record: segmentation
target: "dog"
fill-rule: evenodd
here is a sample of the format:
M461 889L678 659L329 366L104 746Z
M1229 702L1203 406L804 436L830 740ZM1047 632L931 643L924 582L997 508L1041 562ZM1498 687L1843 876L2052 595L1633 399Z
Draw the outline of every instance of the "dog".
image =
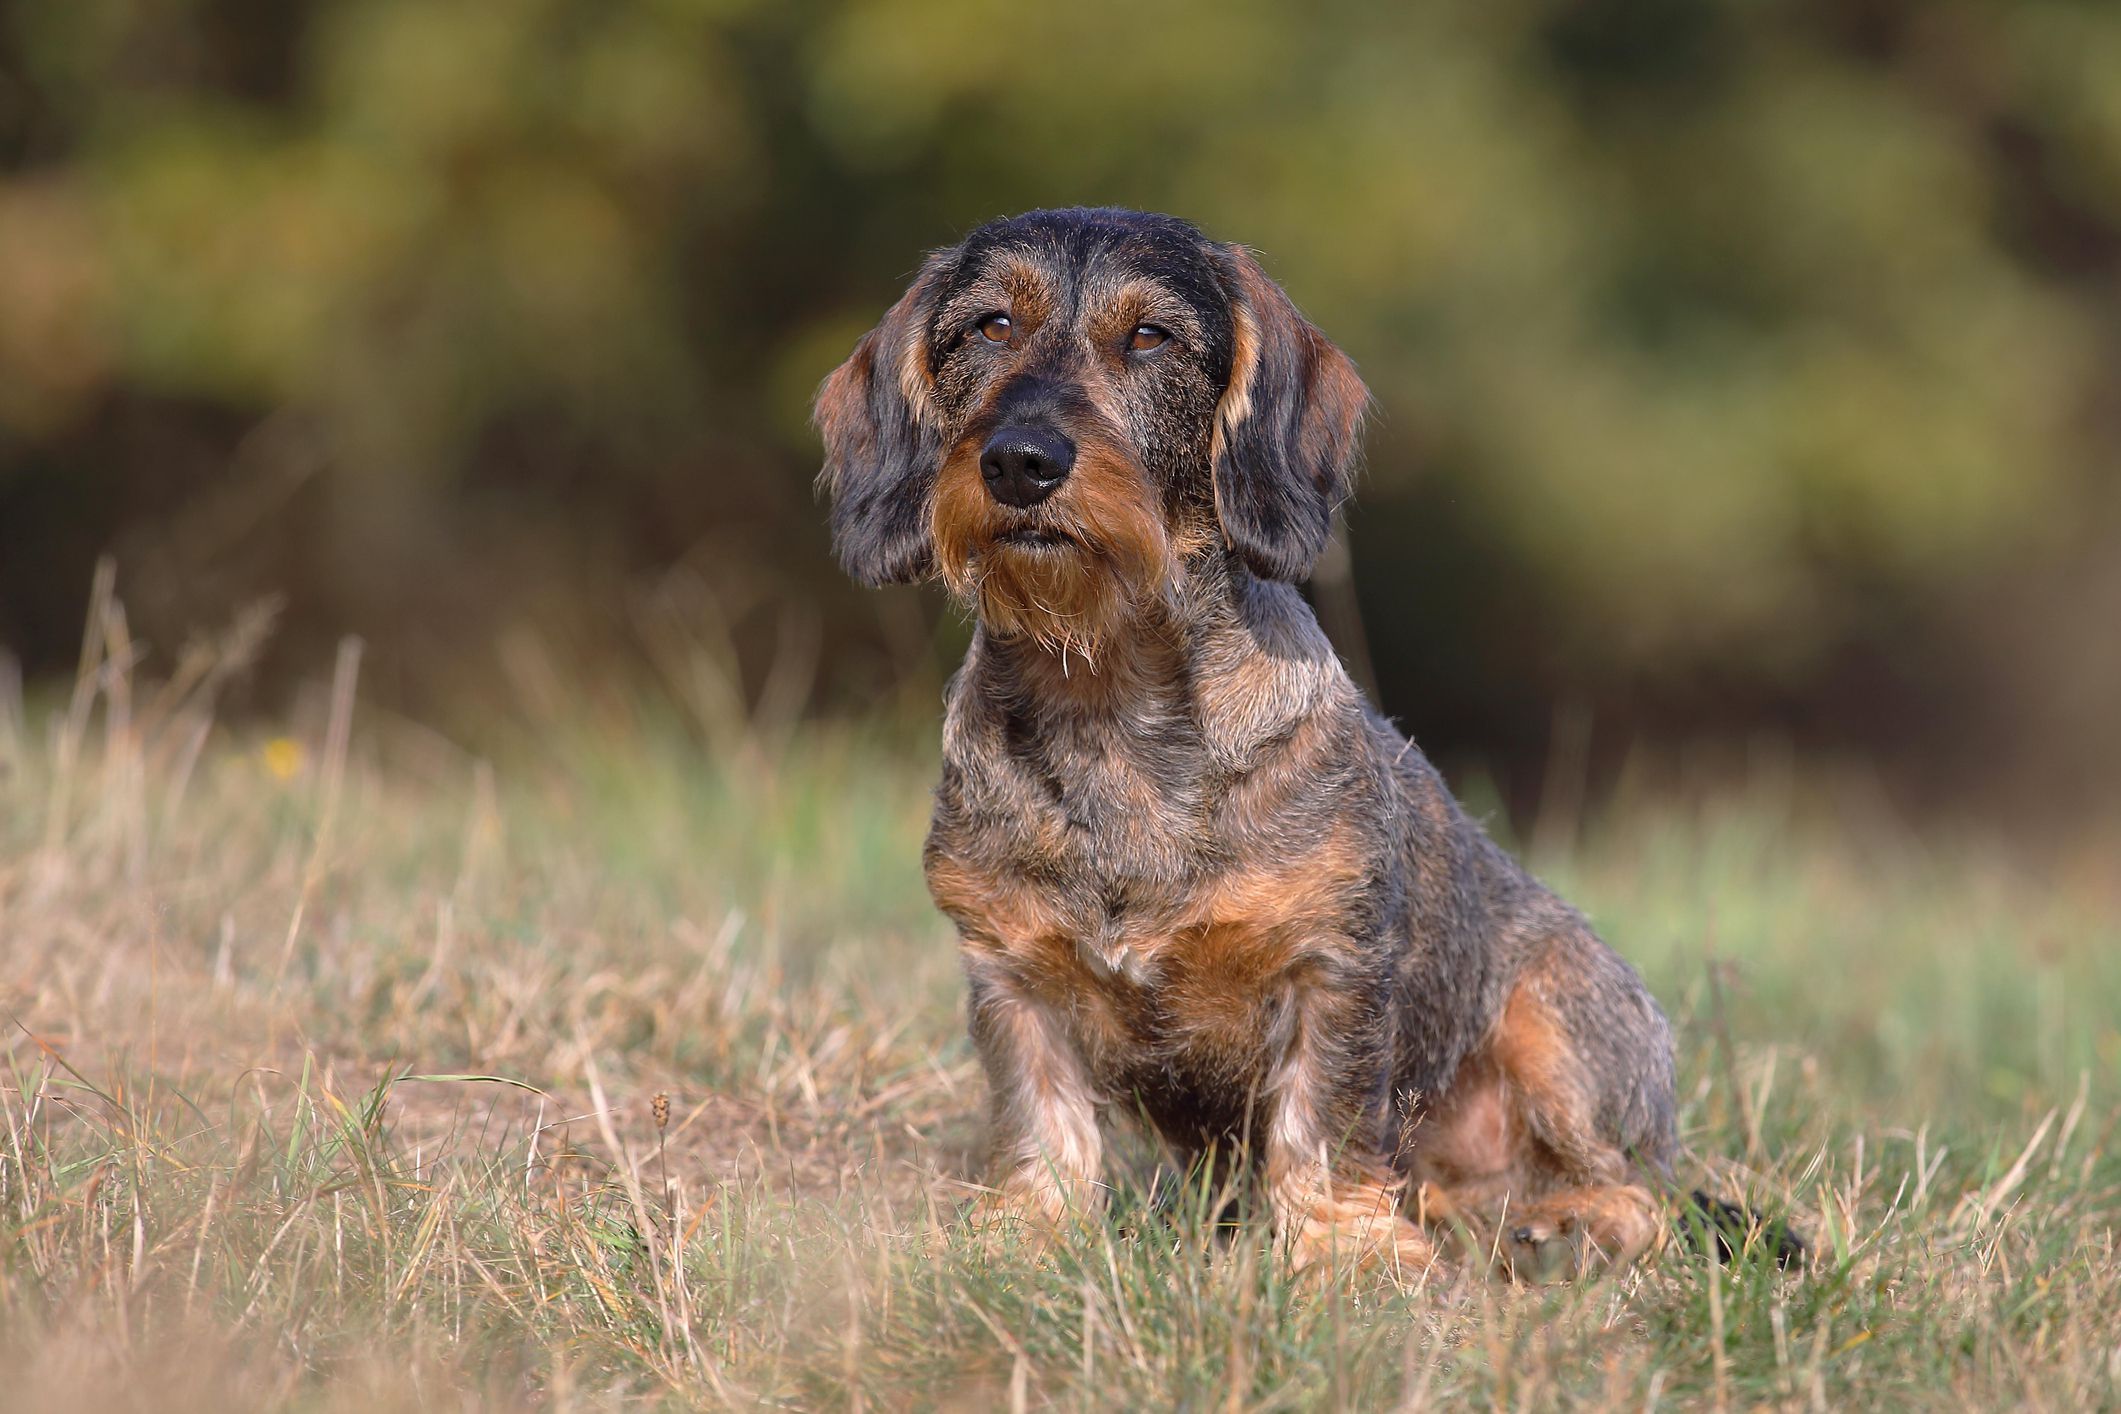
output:
M1099 1204L1107 1122L1138 1115L1181 1153L1244 1153L1280 1235L1300 1265L1384 1264L1406 1275L1430 1270L1452 1234L1522 1275L1632 1260L1665 1240L1662 1184L1677 1154L1672 1033L1638 973L1469 819L1420 750L1362 698L1300 593L1348 493L1368 391L1350 360L1305 319L1251 253L1174 218L1115 209L1069 209L996 220L925 260L909 289L823 383L815 404L836 555L852 578L872 586L938 579L974 611L974 638L946 693L942 776L923 862L932 897L960 934L972 1039L992 1088L993 1208L1046 1225Z

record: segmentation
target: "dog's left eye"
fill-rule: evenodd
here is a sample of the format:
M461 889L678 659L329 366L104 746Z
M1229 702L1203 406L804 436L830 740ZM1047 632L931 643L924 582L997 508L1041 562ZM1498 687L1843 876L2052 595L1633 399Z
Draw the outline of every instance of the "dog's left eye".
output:
M1130 336L1129 348L1134 351L1147 351L1161 346L1169 340L1170 335L1167 330L1152 324L1143 324L1135 327Z

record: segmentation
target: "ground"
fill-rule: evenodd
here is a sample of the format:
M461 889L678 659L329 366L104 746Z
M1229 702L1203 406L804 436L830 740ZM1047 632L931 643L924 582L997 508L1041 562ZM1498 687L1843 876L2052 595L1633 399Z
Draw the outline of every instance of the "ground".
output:
M645 708L523 723L482 761L423 728L336 699L275 728L212 725L201 682L152 689L99 650L73 699L0 705L0 1116L0 1357L22 1408L463 1407L1139 1408L2109 1406L2121 1401L2120 1159L2121 886L2110 849L1981 842L1893 817L1854 767L1788 769L1771 755L1706 787L1685 771L1636 770L1589 820L1550 811L1530 857L1645 973L1679 1030L1686 1181L1795 1217L1819 1251L1807 1275L1672 1253L1623 1277L1573 1286L1515 1287L1471 1271L1404 1285L1358 1276L1295 1284L1261 1226L1218 1227L1215 1196L1138 1154L1107 1215L1036 1251L960 1219L977 1182L983 1087L965 1041L953 945L917 873L933 750L919 728L688 726Z

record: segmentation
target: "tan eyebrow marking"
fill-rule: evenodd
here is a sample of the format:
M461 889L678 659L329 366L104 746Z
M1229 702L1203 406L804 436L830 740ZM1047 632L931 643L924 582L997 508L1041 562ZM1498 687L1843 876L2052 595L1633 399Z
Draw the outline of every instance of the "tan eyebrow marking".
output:
M1028 322L1041 321L1052 313L1054 302L1048 281L1042 269L1036 263L1019 256L1004 259L992 272L996 281L1012 302L1014 316Z

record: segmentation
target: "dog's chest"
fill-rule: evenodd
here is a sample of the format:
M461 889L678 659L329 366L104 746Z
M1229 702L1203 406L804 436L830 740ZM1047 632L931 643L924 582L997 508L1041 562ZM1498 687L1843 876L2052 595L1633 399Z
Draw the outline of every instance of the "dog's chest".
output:
M1033 785L1016 862L1070 883L1088 923L1108 934L1121 924L1179 903L1188 886L1227 853L1227 843L1219 837L1211 806L1216 786L1200 753L1183 740L1188 728L1173 722L1165 735L1118 745L1079 743L1055 769L1033 769Z
M1187 889L1229 852L1216 824L1214 805L1221 788L1195 724L1182 714L1143 712L1119 724L1063 721L1045 724L1034 733L1020 722L1009 723L997 737L1001 749L973 755L958 765L952 815L971 829L956 829L939 813L938 826L986 870L1042 883L1080 932L1108 935L1179 904Z
M957 684L943 730L945 771L927 851L929 885L940 907L957 922L974 968L1042 996L1075 1027L1086 1052L1107 1056L1113 1073L1148 1060L1214 1057L1213 1070L1259 1051L1297 974L1344 944L1379 852L1350 770L1360 718L1341 699L1350 691L1330 656L1273 658L1212 642L1118 710L1080 716L980 677L977 655Z
M1106 745L1048 740L1040 753L982 753L947 769L928 853L929 879L939 905L958 922L971 952L1054 1004L1073 1020L1090 1052L1108 1054L1121 1069L1149 1054L1235 1057L1256 1054L1279 1013L1292 976L1347 946L1345 924L1375 863L1369 839L1349 818L1308 808L1283 812L1246 807L1249 787L1174 730L1171 736Z

